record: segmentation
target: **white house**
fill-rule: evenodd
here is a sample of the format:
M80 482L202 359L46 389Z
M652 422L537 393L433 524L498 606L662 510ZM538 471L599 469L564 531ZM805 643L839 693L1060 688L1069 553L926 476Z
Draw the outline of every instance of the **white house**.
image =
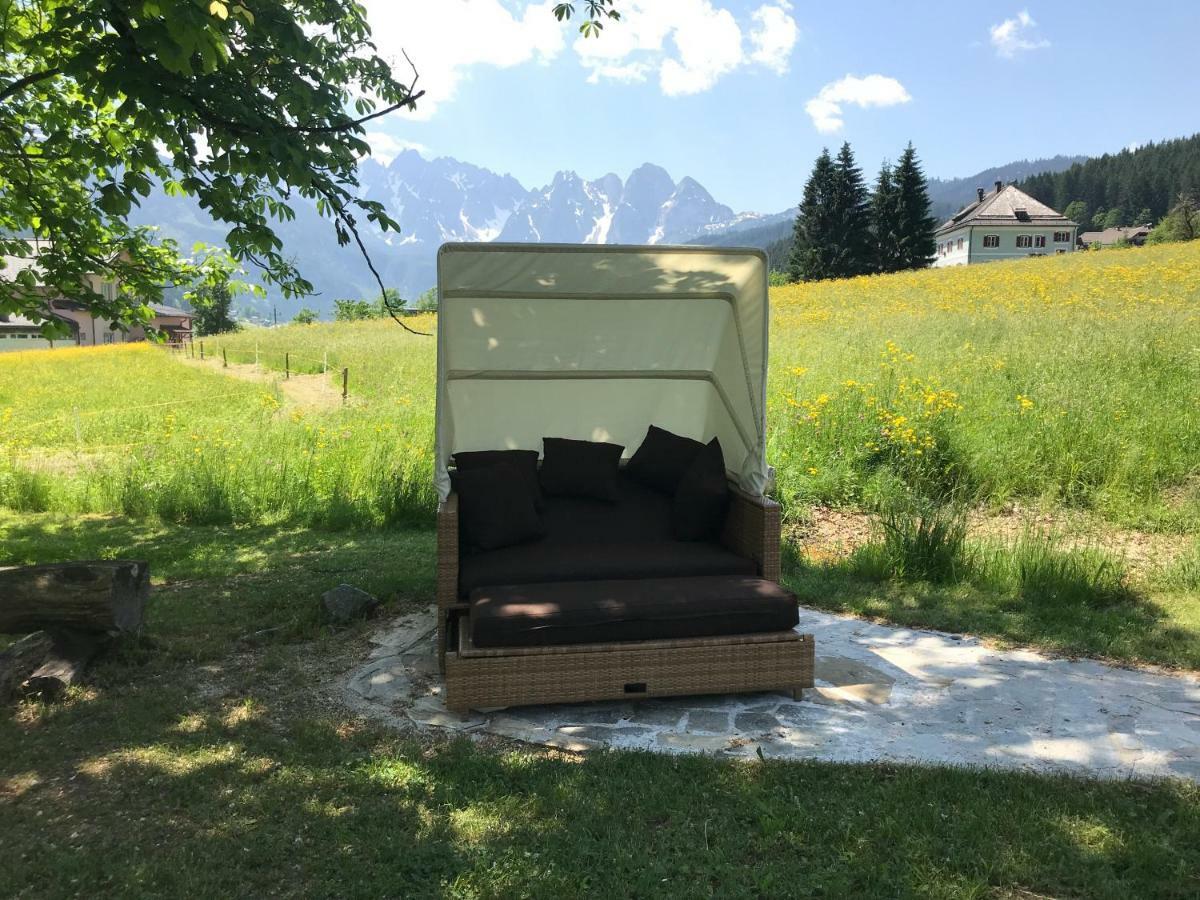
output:
M936 232L937 250L933 266L942 267L1071 252L1075 247L1077 224L1013 186L996 181L994 192L989 194L982 188L978 188L978 198L941 226Z

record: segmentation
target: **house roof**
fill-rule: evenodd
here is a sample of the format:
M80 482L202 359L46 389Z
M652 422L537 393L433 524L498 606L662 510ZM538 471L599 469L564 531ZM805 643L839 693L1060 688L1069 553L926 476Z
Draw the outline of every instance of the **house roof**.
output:
M1048 206L1033 198L1013 185L998 186L998 189L967 205L937 230L938 235L969 225L1010 226L1047 225L1073 226L1077 224Z
M27 317L15 314L0 314L0 330L17 330L40 329L41 323L35 322Z
M8 314L0 314L0 330L9 330L14 331L34 329L41 329L42 321L35 321L25 316L13 313ZM73 326L76 324L62 317L50 315L50 318L54 318Z
M190 317L194 314L186 310L163 304L150 304L156 316L171 317Z
M1149 235L1151 228L1147 225L1139 226L1117 227L1108 228L1100 231L1083 232L1079 236L1079 240L1086 244L1096 243L1105 244L1114 244L1120 241Z

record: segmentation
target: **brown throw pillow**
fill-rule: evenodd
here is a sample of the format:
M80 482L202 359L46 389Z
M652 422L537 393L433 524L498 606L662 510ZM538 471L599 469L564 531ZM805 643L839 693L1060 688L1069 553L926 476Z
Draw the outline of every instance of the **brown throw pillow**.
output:
M453 454L452 458L458 471L462 471L493 466L500 463L510 463L526 481L536 508L541 511L543 507L541 490L538 479L538 461L539 455L536 450L489 450L485 451L464 451Z
M683 541L706 541L718 538L723 527L729 501L729 491L722 451L718 440L714 438L699 452L680 482L674 497L672 512L672 529L675 539Z
M643 441L626 466L625 473L636 481L667 494L674 495L680 481L699 452L703 450L705 445L699 441L677 435L651 424Z
M469 549L486 551L528 542L544 537L545 532L525 478L520 471L508 461L491 466L469 469L455 473L454 484L459 500L459 515L462 538Z
M617 496L619 462L624 448L617 444L543 437L543 455L540 479L542 490L549 495L583 497L614 502Z

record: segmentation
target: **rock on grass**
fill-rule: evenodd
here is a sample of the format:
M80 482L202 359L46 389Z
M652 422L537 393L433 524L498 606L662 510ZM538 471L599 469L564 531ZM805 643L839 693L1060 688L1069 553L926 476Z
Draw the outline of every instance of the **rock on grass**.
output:
M357 619L369 616L379 604L378 599L372 595L351 585L344 583L322 594L321 602L322 609L329 620L335 624L347 624Z

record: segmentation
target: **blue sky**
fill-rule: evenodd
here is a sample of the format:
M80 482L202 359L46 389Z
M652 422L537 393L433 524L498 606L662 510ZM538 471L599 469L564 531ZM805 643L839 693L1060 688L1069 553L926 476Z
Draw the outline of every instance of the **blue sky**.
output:
M383 160L407 145L512 174L529 188L547 184L557 170L570 169L589 179L613 170L623 178L642 161L663 165L676 179L689 174L735 210L777 211L797 203L814 156L849 139L868 175L912 139L930 176L961 176L1013 160L1065 153L1098 154L1125 146L1200 132L1200 67L1195 65L1200 1L983 4L863 2L823 4L784 0L617 0L626 19L587 41L552 19L551 3L508 0L365 0L381 51L405 75L401 48L414 60L427 94L416 115L393 115L372 125L372 142Z

